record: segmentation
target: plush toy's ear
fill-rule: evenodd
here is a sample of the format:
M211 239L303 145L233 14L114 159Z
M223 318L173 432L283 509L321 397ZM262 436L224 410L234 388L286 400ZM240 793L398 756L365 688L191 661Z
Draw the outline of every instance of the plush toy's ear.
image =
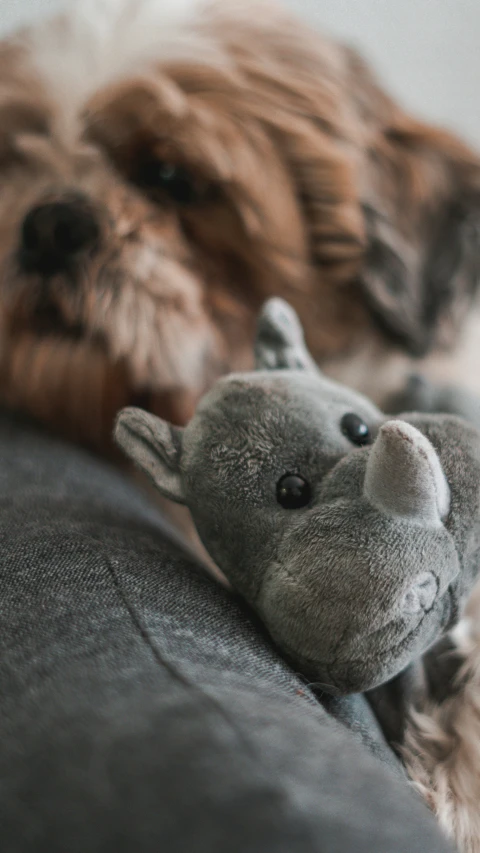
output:
M392 419L383 425L371 450L368 461L364 487L364 493L369 502L382 512L403 517L427 526L438 526L448 513L450 502L450 491L438 455L428 439L414 427L406 422Z
M255 345L255 363L258 370L270 370L283 369L306 370L319 372L316 364L307 349L304 338L303 330L297 315L288 303L279 298L272 298L265 303L258 319L257 334Z
M181 451L182 430L141 409L130 407L122 410L118 416L114 432L115 441L134 462L151 478L161 493L166 497L178 503L184 503L184 497L179 459Z

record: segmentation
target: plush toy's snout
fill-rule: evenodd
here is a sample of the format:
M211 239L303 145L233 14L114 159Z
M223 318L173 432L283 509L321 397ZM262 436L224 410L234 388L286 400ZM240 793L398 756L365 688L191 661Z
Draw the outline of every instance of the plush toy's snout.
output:
M414 425L395 419L383 424L373 445L356 458L348 496L338 499L350 466L348 456L328 474L321 486L317 502L282 539L275 562L266 573L256 606L278 643L305 669L314 669L325 687L345 692L369 689L397 673L412 657L416 648L419 655L437 635L440 623L448 617L449 601L445 591L458 573L458 562L452 541L443 524L450 507L450 490L438 456L430 442Z
M414 614L426 611L431 607L435 599L437 592L437 582L433 572L423 572L418 576L410 589L403 595L400 606L400 612L406 615Z

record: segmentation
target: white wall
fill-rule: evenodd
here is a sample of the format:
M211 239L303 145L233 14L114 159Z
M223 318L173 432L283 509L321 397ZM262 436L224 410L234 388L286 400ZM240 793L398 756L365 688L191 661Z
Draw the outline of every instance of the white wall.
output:
M480 148L480 0L286 0L289 6L307 16L309 20L363 49L392 90L400 96L403 102L421 115L460 131Z
M64 4L63 0L0 0L0 32L8 31L14 27L25 23L35 18L54 12Z
M316 25L342 37L357 45L370 57L384 80L403 101L420 115L454 128L480 147L480 0L284 0L290 7ZM70 0L0 0L0 30L9 29L16 24L53 11Z

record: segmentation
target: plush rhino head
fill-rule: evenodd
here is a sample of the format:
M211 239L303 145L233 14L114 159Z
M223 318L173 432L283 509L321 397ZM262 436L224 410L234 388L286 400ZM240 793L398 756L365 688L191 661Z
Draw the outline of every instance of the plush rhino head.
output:
M204 545L226 576L255 609L282 650L300 668L331 692L361 692L390 679L423 653L454 620L463 588L459 582L460 566L454 537L446 525L451 503L450 489L437 449L421 430L404 420L390 420L362 396L324 377L307 352L298 318L285 302L277 299L268 301L260 317L256 347L257 371L224 377L203 399L187 428L179 429L139 409L125 409L118 418L115 438L129 456L149 475L164 496L188 506ZM442 422L436 419L432 434L441 444Z

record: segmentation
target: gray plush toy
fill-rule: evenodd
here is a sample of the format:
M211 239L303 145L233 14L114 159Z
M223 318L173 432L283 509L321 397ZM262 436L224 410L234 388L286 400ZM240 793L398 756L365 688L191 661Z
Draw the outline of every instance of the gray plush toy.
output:
M191 422L182 431L139 409L125 409L118 418L115 440L153 480L162 494L189 507L202 541L224 574L259 614L274 640L295 665L333 694L366 691L393 678L427 650L456 622L478 573L480 561L480 432L455 416L412 414L390 420L364 397L324 377L308 354L296 314L281 300L269 300L260 317L256 349L257 371L223 377L201 402Z

